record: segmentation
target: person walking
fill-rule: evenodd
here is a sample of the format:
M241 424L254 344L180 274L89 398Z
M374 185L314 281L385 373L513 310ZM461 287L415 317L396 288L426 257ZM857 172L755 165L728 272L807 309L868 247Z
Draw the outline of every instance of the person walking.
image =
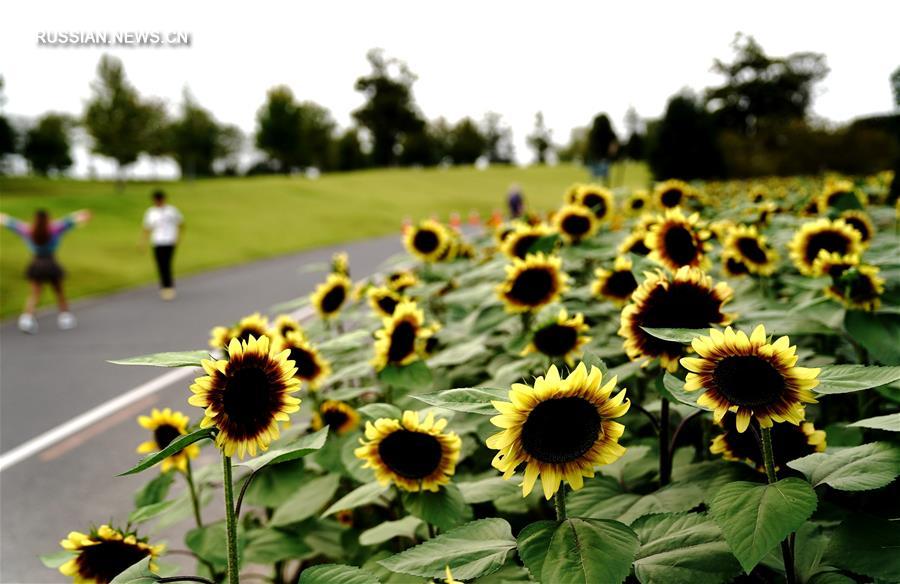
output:
M169 301L174 299L176 295L172 267L175 249L184 226L183 217L179 210L166 202L166 194L161 190L156 190L152 195L153 205L145 213L143 221L145 243L148 238L152 247L160 282L160 295L163 300Z
M509 215L511 219L518 219L524 214L524 198L521 187L516 183L511 184L507 193L507 203L509 211Z
M34 315L44 284L49 284L55 292L59 312L57 320L58 327L62 330L74 329L78 321L70 311L63 287L65 272L55 258L55 253L64 234L77 225L86 223L92 215L88 210L79 210L59 220L52 221L48 212L42 208L35 212L34 220L30 225L20 220L5 214L0 214L0 224L17 234L26 244L34 255L26 270L25 275L30 285L29 292L24 309L18 320L18 328L23 332L33 334L38 331L38 324Z

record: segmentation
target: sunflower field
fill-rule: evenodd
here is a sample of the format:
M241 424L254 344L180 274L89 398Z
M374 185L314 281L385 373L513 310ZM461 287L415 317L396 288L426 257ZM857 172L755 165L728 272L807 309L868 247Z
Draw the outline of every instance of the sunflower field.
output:
M254 582L317 584L467 583L684 584L737 582L827 584L900 581L900 297L900 205L888 203L891 173L868 177L807 177L710 183L662 182L650 191L613 191L587 184L561 188L560 208L475 231L426 220L405 229L406 252L373 277L354 281L346 255L335 256L321 283L313 294L278 307L274 321L258 313L213 329L207 350L134 357L122 364L201 368L185 394L185 411L155 410L139 418L148 440L135 447L147 457L123 475L144 472L149 476L128 518L71 532L43 562L79 583ZM167 556L167 546L143 535L181 522L186 530L180 559Z

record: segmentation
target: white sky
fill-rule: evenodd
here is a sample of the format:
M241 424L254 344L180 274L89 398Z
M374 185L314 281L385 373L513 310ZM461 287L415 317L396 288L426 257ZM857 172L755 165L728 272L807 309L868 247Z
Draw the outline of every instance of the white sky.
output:
M356 78L368 70L365 51L377 46L406 61L419 78L414 95L426 116L455 119L497 110L513 129L518 159L525 162L532 157L524 142L537 110L542 110L557 143L567 142L571 128L586 125L597 111L608 111L619 133L624 133L623 115L633 105L643 118L661 115L668 97L685 86L698 90L719 80L709 71L713 58L731 58L730 44L737 30L754 35L769 54L780 55L806 50L825 53L831 70L814 102L814 114L836 122L893 108L888 76L900 63L900 3L892 1L816 2L758 0L751 3L711 2L511 2L458 0L454 2L274 2L259 0L239 3L157 0L153 2L6 0L0 24L0 72L6 80L6 113L33 117L50 110L81 114L100 55L107 51L123 59L129 80L145 95L161 96L174 110L185 86L220 120L238 125L249 134L254 129L255 115L270 86L287 83L299 99L315 101L329 108L340 126L350 125L350 113L363 99L352 87ZM152 31L192 33L193 45L186 48L58 48L37 46L38 31ZM79 172L85 169L84 155L79 155Z

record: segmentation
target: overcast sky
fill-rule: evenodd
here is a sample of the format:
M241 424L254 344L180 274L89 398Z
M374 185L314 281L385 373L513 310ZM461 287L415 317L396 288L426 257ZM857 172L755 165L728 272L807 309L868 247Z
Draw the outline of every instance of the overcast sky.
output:
M427 117L443 116L452 121L467 115L479 118L488 110L498 111L513 129L518 159L526 162L532 157L524 143L537 111L542 110L557 142L566 142L573 127L586 125L597 111L608 111L619 133L627 107L634 106L642 117L660 116L670 95L685 87L699 90L719 80L709 69L714 58L731 58L730 44L738 30L755 36L769 54L813 51L825 53L831 72L818 89L813 113L837 123L861 115L892 110L889 75L900 63L900 4L892 1L804 2L758 0L754 2L499 2L490 0L443 2L245 2L237 3L157 0L153 2L79 0L75 2L7 1L0 22L0 72L6 80L6 113L33 117L50 110L81 114L99 58L105 51L123 59L128 77L141 93L164 98L174 110L185 87L221 121L236 124L248 133L254 130L256 112L270 86L287 83L299 99L315 101L329 108L340 126L350 125L350 114L363 100L353 89L354 80L368 69L364 54L374 46L406 61L419 78L414 88L417 102ZM36 39L39 32L186 32L192 35L191 47L40 47ZM80 172L86 168L85 156L78 155Z

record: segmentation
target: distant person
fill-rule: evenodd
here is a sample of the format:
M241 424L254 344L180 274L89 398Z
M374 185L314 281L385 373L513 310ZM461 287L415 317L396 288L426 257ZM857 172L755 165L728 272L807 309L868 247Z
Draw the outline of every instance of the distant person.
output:
M69 330L75 327L78 322L70 311L63 289L64 270L56 260L54 254L64 234L73 227L87 222L92 215L86 210L79 210L59 220L51 221L49 214L46 210L41 209L36 211L33 221L31 225L5 214L0 214L0 223L20 236L34 255L26 270L25 275L30 284L30 289L23 312L18 319L18 328L23 332L32 334L38 332L38 324L34 314L44 284L49 284L55 293L59 310L57 321L58 327L62 330Z
M521 189L519 185L513 182L508 191L507 198L507 202L509 210L510 219L516 219L522 217L524 210L524 197Z
M156 190L152 195L153 205L145 212L143 223L145 241L149 240L152 246L160 282L160 295L163 300L173 300L176 295L172 270L172 264L176 246L183 228L183 217L179 210L166 202L166 194L161 190Z

